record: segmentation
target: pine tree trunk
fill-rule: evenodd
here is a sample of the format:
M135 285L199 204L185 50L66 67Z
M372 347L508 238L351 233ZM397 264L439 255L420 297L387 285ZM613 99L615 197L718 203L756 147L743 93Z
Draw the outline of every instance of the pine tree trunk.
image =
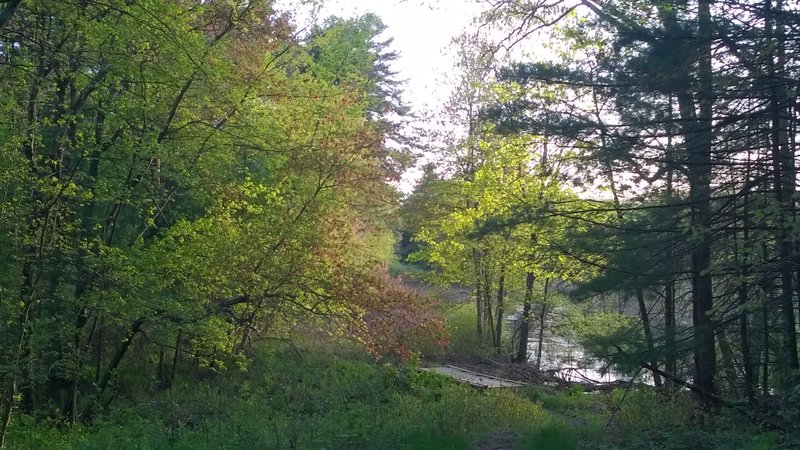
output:
M665 285L665 298L664 302L665 308L665 335L666 357L665 369L667 373L674 376L678 376L677 371L677 357L676 359L677 350L675 346L676 329L675 318L675 289L674 282L671 278Z
M762 393L764 397L768 397L770 392L769 382L770 346L770 333L768 308L766 308L766 300L765 302L765 306L762 311L763 354L762 365Z
M742 281L739 285L737 291L740 313L739 326L740 344L742 356L742 367L744 374L744 390L749 402L753 402L755 398L753 368L753 357L750 344L749 327L748 298L749 286L746 281ZM744 208L743 217L743 242L746 243L749 241L748 196L745 192L743 203ZM744 274L750 273L747 254L740 255L739 246L734 233L734 259L738 261L741 257L742 262L741 271ZM746 180L749 182L749 173Z
M691 267L694 333L695 341L695 384L701 391L712 394L716 391L714 380L717 371L714 329L714 322L711 316L713 309L713 294L712 277L709 271L711 264L711 190L712 111L713 101L712 66L711 0L699 0L698 5L698 48L699 112L696 123L696 128L687 138L689 153L688 169L689 173L692 227L698 234L691 253Z
M737 377L733 357L733 353L728 340L725 328L720 326L717 340L719 345L721 359L723 366L720 372L725 375L723 381L727 381L732 389L736 386L736 381Z
M782 314L783 346L787 386L791 385L793 373L799 369L798 350L793 295L793 273L789 267L791 256L794 251L790 236L788 234L793 207L794 180L793 157L789 144L788 133L788 94L783 80L785 69L785 37L784 28L778 17L782 9L782 0L776 0L775 11L769 12L770 1L768 0L766 33L773 38L772 53L768 61L771 90L770 108L771 112L771 143L774 196L780 208L778 218L777 249L782 268L780 272L781 291L780 302ZM774 22L774 30L770 27Z
M649 316L644 297L643 289L639 288L636 290L636 294L645 337L647 348L651 356L650 365L655 368L659 368L657 362L653 356L655 349ZM660 375L655 370L652 373L655 386L660 388L662 385L662 380Z

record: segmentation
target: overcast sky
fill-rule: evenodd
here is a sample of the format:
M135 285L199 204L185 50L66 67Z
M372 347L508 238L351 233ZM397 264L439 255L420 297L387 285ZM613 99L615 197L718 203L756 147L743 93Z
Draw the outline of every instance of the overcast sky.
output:
M332 15L348 18L371 12L379 16L388 28L384 37L394 39L392 49L398 51L400 56L395 66L399 79L407 80L405 99L415 110L422 112L429 106L435 108L439 102L447 97L449 89L443 86L442 79L453 66L453 60L442 54L452 39L471 25L472 18L478 14L483 6L480 1L470 0L324 0L320 15L321 19ZM303 3L302 0L284 0L279 3L282 9L288 8L292 9ZM302 22L305 13L298 12L297 19Z

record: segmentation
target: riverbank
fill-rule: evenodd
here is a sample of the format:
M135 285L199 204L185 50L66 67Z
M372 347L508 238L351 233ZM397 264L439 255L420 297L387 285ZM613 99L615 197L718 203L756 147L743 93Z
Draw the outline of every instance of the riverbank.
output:
M130 393L91 425L69 426L35 421L25 416L13 427L10 439L11 449L97 449L120 448L160 449L356 449L467 449L496 429L509 429L525 435L564 425L536 402L509 391L483 392L441 376L420 371L413 365L395 365L371 361L355 353L330 354L306 348L299 354L285 350L260 353L246 372L207 373L203 378L186 379L169 390L148 394Z
M620 407L624 390L589 395L578 388L563 390L531 384L515 390L479 390L436 374L419 371L416 365L376 362L351 351L328 352L306 346L299 354L285 349L259 352L247 371L233 370L184 379L169 390L155 391L146 388L147 380L139 379L141 391L122 393L115 406L89 425L68 426L22 416L12 430L9 442L14 449L97 449L120 448L157 449L474 449L505 449L658 448L669 449L702 448L715 449L780 448L778 436L742 425L734 415L712 420L706 415L704 427L697 425L700 413L692 400L679 394L667 399L651 389L632 389Z
M10 448L23 450L44 449L221 449L459 449L463 450L580 449L767 449L793 448L791 441L774 432L759 428L737 411L719 410L707 414L686 392L665 393L644 385L590 393L576 383L553 384L529 366L511 364L493 356L473 338L469 305L447 303L443 308L452 343L445 349L429 349L430 360L407 363L372 359L351 345L317 338L296 342L295 348L279 344L260 347L247 367L238 368L193 370L177 374L174 386L163 390L144 368L126 367L118 386L130 386L117 392L113 406L86 425L70 425L18 415L9 437ZM471 370L525 383L517 389L478 389L440 375L418 370L432 361L449 362Z

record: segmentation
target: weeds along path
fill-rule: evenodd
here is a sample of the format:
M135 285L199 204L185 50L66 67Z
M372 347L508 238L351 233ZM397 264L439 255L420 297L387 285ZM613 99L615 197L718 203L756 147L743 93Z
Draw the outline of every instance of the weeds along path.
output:
M498 430L491 433L484 438L478 441L472 448L472 450L510 450L514 449L514 443L517 437L511 431L505 430Z

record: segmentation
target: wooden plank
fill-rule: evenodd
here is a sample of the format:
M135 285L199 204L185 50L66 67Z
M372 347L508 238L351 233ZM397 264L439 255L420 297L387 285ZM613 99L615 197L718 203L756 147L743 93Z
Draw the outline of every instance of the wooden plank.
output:
M450 365L445 366L440 366L429 368L423 368L423 370L435 373L455 379L462 382L465 382L474 386L484 388L516 388L525 386L522 383L472 371Z

